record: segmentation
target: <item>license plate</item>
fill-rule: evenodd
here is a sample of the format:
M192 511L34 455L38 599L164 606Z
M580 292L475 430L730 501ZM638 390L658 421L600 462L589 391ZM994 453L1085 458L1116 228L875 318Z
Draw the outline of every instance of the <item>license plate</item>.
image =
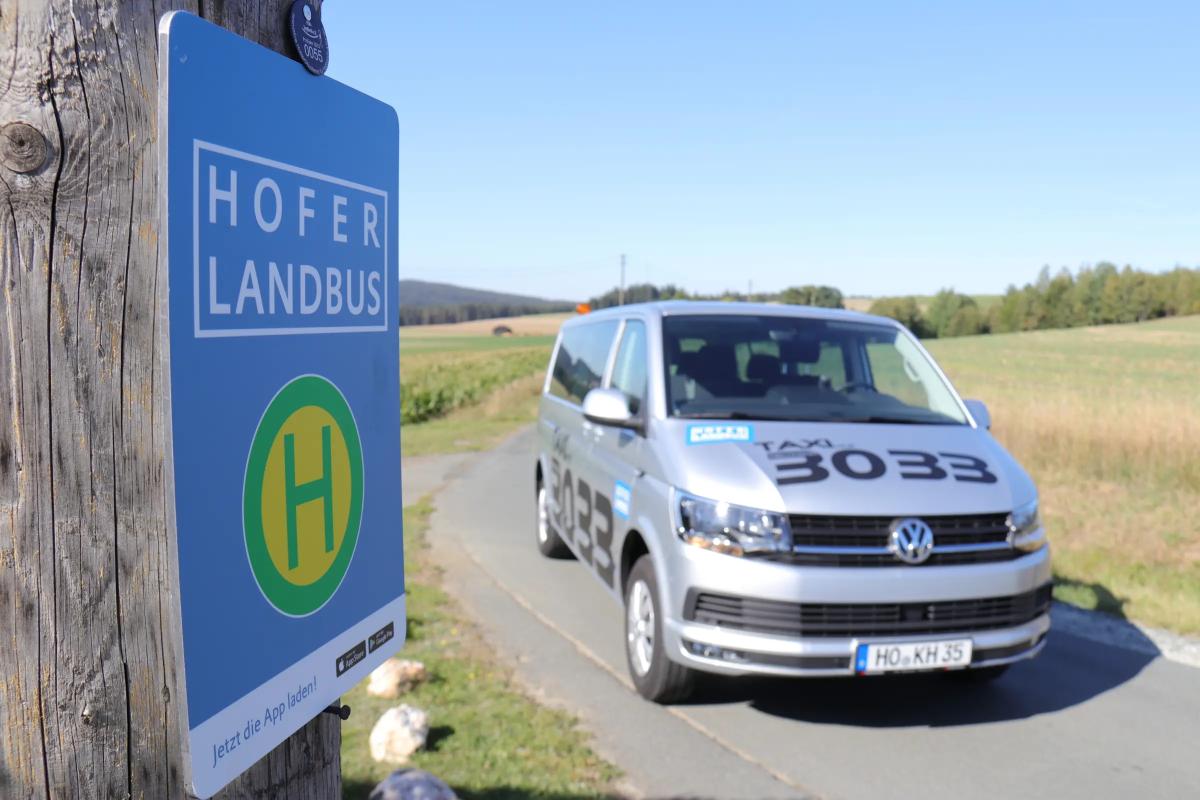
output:
M927 642L859 644L856 651L855 670L859 674L922 670L932 670L968 666L971 662L973 642L968 639Z

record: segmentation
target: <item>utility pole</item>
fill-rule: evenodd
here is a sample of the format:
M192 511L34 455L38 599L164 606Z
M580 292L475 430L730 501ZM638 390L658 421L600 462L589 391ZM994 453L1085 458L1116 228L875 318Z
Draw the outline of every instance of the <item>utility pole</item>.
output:
M625 280L626 258L625 254L620 255L620 271L619 294L619 305L624 305L625 289Z
M166 255L159 247L157 131L157 28L160 16L173 8L188 10L273 50L295 57L285 23L291 0L228 0L206 3L164 0L24 0L4 3L0 15L0 51L7 77L0 89L0 381L0 620L7 642L0 650L0 671L7 685L0 697L0 796L64 798L86 797L184 798L187 730L184 714L172 455ZM340 798L340 719L322 713L220 793L220 798Z

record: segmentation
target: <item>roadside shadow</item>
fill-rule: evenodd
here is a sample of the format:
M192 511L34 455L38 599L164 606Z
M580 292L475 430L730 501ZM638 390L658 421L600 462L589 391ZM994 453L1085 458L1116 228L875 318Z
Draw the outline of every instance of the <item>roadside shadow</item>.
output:
M360 779L348 779L343 776L342 785L342 796L343 800L367 800L371 792L375 787L376 783Z
M483 788L470 788L459 786L452 786L457 796L463 800L621 800L622 795L612 794L580 793L500 785ZM368 781L358 780L348 780L343 782L343 800L367 800L377 784Z
M455 733L455 727L448 725L441 725L437 726L433 726L429 729L424 747L425 751L436 752L439 748L440 744Z
M1117 596L1103 584L1080 581L1064 577L1056 574L1054 578L1055 596L1069 601L1084 608L1093 608L1098 611L1128 621L1125 611L1126 599Z
M619 800L624 796L613 794L580 793L552 790L532 789L523 787L498 786L481 789L467 789L454 786L457 796L463 800Z
M814 723L873 728L922 726L949 727L1024 719L1076 706L1118 687L1133 679L1160 654L1156 645L1130 623L1114 618L1102 621L1111 633L1116 625L1119 645L1107 634L1104 642L1076 622L1077 609L1060 612L1073 618L1070 624L1059 625L1058 612L1043 652L1035 659L1016 663L998 679L987 684L952 673L797 679L750 677L732 679L703 675L687 706L741 704L773 716Z

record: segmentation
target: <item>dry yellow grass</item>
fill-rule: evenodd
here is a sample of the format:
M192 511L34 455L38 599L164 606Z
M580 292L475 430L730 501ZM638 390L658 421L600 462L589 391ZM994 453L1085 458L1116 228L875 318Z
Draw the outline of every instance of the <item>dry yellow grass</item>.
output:
M494 328L500 325L509 326L515 336L541 336L556 335L563 321L572 317L574 313L551 313L512 317L476 320L458 323L412 326L404 326L402 336L413 338L451 336L474 336L491 335Z
M1200 316L1133 325L962 338L927 343L963 395L983 399L992 411L995 435L1029 469L1039 484L1065 597L1177 630L1200 633Z

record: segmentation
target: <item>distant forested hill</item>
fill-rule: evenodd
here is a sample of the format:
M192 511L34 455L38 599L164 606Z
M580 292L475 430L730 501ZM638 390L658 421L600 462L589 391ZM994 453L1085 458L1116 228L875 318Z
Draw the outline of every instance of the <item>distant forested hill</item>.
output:
M456 322L568 310L574 308L574 303L491 291L417 280L400 280L400 325L415 325Z
M574 303L465 287L449 284L407 279L401 279L400 284L400 307L448 306L452 305L471 304L522 305L548 312L574 308Z

